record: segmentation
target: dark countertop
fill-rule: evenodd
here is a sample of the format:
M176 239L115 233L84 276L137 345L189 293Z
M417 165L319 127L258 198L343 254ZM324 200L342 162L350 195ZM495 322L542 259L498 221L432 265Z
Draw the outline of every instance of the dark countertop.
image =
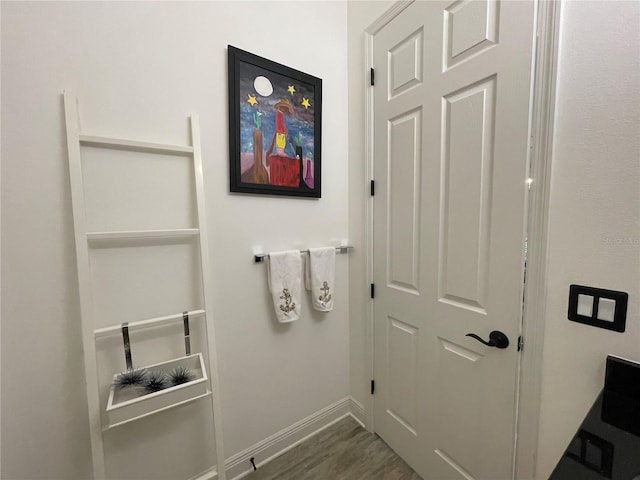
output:
M551 475L549 480L640 480L640 365L613 357L608 357L605 387L598 397Z

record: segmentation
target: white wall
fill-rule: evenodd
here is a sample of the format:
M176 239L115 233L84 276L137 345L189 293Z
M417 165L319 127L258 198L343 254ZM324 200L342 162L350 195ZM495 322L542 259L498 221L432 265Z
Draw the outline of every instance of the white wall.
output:
M367 330L367 311L370 300L365 261L365 202L368 183L366 176L365 149L365 92L368 87L368 65L365 65L364 52L364 31L392 5L394 1L367 1L349 0L348 5L349 125L349 237L355 249L349 260L350 276L350 365L351 395L365 409L370 401L369 378L370 359L366 355L365 335Z
M55 2L2 2L2 365L2 479L86 479L91 472L70 193L61 89L74 89L79 99L82 128L90 132L181 144L188 141L187 115L194 110L200 117L214 289L214 319L218 339L226 456L230 456L349 394L348 257L337 256L337 287L334 312L327 314L312 313L306 300L302 319L291 325L276 324L267 295L265 265L253 264L252 249L259 245L267 251L325 245L347 238L347 44L346 3L336 2L213 2L203 3ZM319 200L233 195L228 194L227 103L227 43L323 78L323 197ZM185 437L185 428L176 425L179 435L155 432L178 447L173 457L168 450L145 476L172 478L183 449L200 445L204 430ZM200 464L212 463L212 452L203 451L197 459ZM106 452L119 462L124 452ZM131 476L143 477L142 472L132 470Z
M639 312L640 266L640 4L636 2L570 2L563 3L550 205L548 300L546 316L542 396L537 479L546 479L602 387L606 354L615 354L640 361L640 316ZM567 321L568 286L573 283L629 292L629 301L626 332L618 333Z
M216 325L219 340L226 451L228 457L349 393L349 375L352 395L365 406L369 400L363 337L368 292L364 267L364 95L363 30L393 2L287 3L22 3L2 2L2 401L2 478L88 478L90 470L88 426L81 360L78 297L65 140L60 90L72 87L80 98L83 127L97 132L178 143L187 142L186 114L194 110L200 113L212 249L223 253L213 255ZM601 387L605 354L614 353L640 360L640 329L638 325L639 257L639 125L638 4L634 2L566 2L563 8L562 35L551 203L549 289L537 478L545 479ZM229 195L226 138L226 44L232 44L324 78L323 197L321 201ZM344 292L327 318L308 312L290 328L275 324L268 304L263 266L251 263L251 249L258 244L269 250L325 244L348 236L356 248L348 260L338 256L338 281ZM566 305L569 282L629 291L628 331L621 335L566 321ZM299 28L303 39L288 42L281 25ZM9 369L25 351L33 358ZM247 24L259 32L246 35ZM344 110L348 100L348 128Z

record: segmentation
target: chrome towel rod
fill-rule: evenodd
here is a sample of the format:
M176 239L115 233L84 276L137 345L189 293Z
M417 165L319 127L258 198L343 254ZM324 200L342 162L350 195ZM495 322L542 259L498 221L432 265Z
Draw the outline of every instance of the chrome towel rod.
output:
M339 247L335 247L336 251L337 254L341 254L345 253L354 248L351 246L337 246ZM267 257L270 255L267 253L263 253L259 254L255 254L254 257L254 261L257 263L263 262L265 257ZM300 250L300 254L308 253L308 250Z

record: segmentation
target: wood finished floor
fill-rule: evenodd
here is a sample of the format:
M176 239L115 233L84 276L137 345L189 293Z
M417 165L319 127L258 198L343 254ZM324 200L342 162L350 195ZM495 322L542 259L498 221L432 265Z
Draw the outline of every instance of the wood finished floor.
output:
M245 480L422 480L419 476L377 436L366 431L352 417L347 417L326 429L246 476Z

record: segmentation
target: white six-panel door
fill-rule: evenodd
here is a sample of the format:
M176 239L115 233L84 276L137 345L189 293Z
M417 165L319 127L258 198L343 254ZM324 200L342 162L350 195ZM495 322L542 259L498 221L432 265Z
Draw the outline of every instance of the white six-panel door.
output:
M512 478L519 353L516 346L521 324L523 280L526 180L529 139L529 114L534 13L533 1L415 1L374 36L374 142L376 193L374 201L375 363L376 388L374 422L376 432L426 480L457 479L505 479ZM465 334L473 332L487 341L492 330L502 331L511 341L506 349L486 346Z

